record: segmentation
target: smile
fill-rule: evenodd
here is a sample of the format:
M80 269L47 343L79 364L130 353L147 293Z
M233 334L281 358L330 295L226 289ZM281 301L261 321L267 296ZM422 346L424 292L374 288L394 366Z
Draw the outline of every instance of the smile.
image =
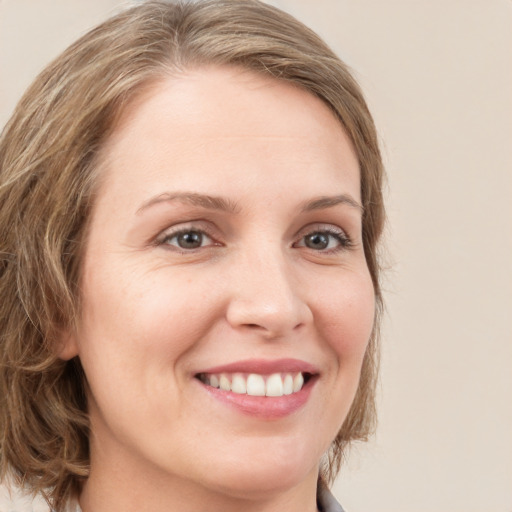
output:
M299 392L310 377L310 373L296 372L286 372L284 373L273 373L268 375L255 373L201 373L196 376L199 380L208 386L225 391L230 391L236 394L253 396L280 397L286 395L291 395Z
M312 390L320 377L319 369L308 362L295 359L268 360L264 359L251 359L203 369L193 375L195 380L211 398L245 415L264 420L276 420L290 415L301 409L307 403Z

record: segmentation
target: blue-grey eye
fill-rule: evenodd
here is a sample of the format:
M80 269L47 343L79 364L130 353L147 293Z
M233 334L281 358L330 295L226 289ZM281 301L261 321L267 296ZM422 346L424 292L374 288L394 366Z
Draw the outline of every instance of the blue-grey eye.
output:
M295 245L298 247L306 247L313 250L320 251L328 251L350 247L350 241L343 232L332 232L328 230L323 230L321 231L315 231L303 236L301 240Z
M329 234L320 232L316 232L310 234L305 237L304 242L306 246L312 249L321 250L326 249L329 245L329 238L334 238Z
M192 249L197 248L201 246L203 241L203 237L202 233L194 231L183 233L178 235L177 238L178 245L182 248L187 249Z
M164 241L166 244L171 245L178 247L182 249L188 249L188 250L200 248L206 244L211 242L210 238L207 235L200 231L192 230L188 230L177 233L168 236Z

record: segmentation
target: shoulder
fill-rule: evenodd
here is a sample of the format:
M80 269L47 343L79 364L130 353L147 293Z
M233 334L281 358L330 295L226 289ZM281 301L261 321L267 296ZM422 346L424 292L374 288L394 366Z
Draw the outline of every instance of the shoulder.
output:
M345 512L341 506L326 486L320 483L317 490L317 497L318 507L320 512Z
M31 496L24 493L19 489L13 486L0 485L0 512L50 512L50 510L43 498L39 497L34 498Z
M52 512L52 511L44 499L40 496L34 497L24 492L19 488L14 485L5 485L0 483L0 512ZM81 512L81 510L77 500L74 499L69 501L65 508L65 512Z

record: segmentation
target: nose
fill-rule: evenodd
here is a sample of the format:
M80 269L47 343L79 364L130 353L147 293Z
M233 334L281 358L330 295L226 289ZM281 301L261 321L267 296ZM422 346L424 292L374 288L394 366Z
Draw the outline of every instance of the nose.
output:
M312 321L313 315L301 289L300 282L291 267L294 263L288 263L281 253L272 255L268 253L246 258L230 270L230 285L231 295L226 315L229 323L233 328L249 330L267 339L282 338Z

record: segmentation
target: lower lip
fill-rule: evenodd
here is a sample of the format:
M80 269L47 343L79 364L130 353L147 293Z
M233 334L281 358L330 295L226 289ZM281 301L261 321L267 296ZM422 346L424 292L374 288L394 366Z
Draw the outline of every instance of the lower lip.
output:
M208 392L210 396L216 399L246 415L269 420L282 418L292 414L302 408L306 403L310 395L312 388L316 381L316 377L311 377L304 385L300 391L279 397L253 396L245 394L239 394L212 387L198 381L201 386Z

